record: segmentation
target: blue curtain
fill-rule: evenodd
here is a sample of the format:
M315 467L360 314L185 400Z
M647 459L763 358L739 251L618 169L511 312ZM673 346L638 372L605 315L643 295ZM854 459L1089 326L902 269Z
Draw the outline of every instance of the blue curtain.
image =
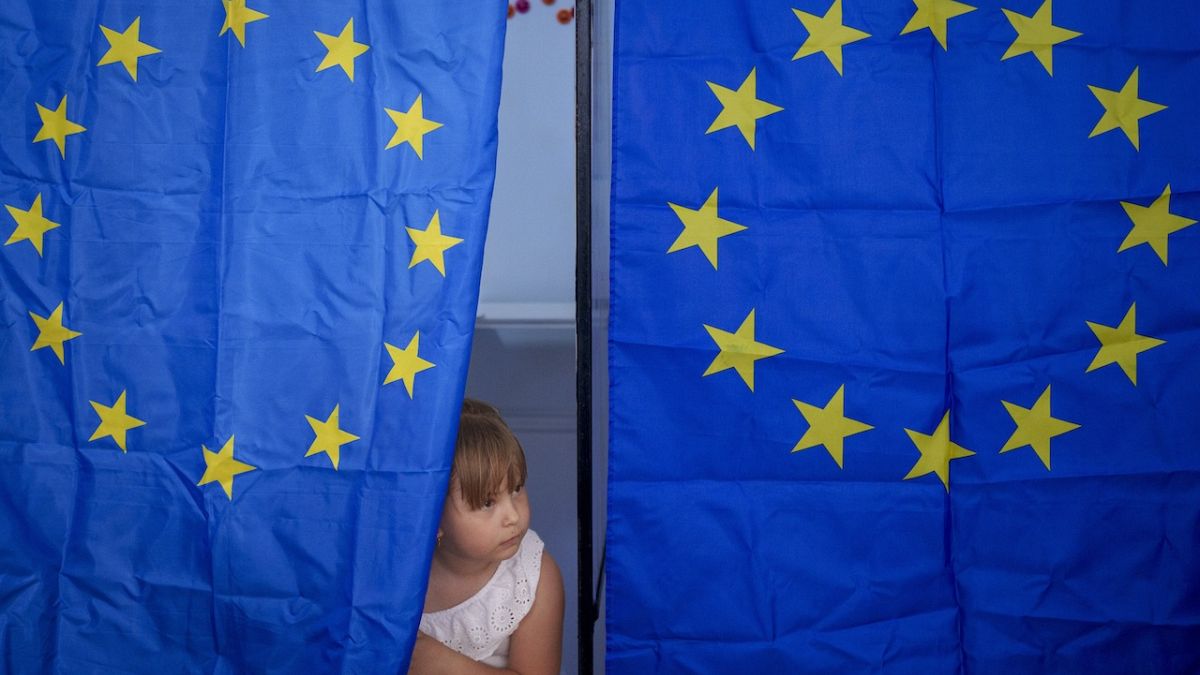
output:
M105 1L11 0L0 4L0 273L0 669L12 673L403 672L415 635L465 379L494 171L505 3L234 0Z
M887 0L701 1L678 3L626 0L617 4L612 196L611 441L608 531L608 673L1179 673L1200 671L1200 444L1200 157L1200 11L1184 0Z

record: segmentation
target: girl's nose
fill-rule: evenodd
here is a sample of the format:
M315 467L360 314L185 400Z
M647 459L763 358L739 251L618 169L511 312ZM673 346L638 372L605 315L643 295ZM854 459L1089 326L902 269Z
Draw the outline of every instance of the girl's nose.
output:
M501 504L503 509L502 514L504 526L511 525L516 523L519 519L519 514L512 498L508 497L503 500Z

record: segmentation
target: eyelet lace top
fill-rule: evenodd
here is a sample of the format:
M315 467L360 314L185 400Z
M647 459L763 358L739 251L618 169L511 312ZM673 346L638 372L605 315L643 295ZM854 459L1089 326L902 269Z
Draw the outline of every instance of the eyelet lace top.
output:
M544 543L533 530L528 530L523 538L516 554L500 563L492 578L472 597L453 607L435 612L422 614L420 630L458 652L474 660L496 667L507 667L510 637L532 606L540 575Z

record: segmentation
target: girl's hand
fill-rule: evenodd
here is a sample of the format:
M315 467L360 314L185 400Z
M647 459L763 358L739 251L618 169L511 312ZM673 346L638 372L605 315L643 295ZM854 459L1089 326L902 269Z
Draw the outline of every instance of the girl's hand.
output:
M410 663L409 675L522 675L511 670L494 668L473 660L451 649L435 639L419 631Z
M450 651L445 646L422 632L418 632L409 667L409 675L430 675L437 672L436 668L438 661L439 649Z

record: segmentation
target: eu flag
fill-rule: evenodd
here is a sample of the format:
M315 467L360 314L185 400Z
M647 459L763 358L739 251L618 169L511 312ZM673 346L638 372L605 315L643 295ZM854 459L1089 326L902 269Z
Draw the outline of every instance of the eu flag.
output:
M818 0L664 3L630 0L619 3L616 22L612 213L611 430L608 544L608 673L1179 673L1200 671L1200 445L1200 154L1200 11L1183 0Z
M283 3L279 0L119 1L10 0L0 10L0 324L0 671L82 673L403 672L413 642L452 448L474 320L486 220L493 182L504 6L493 1Z

